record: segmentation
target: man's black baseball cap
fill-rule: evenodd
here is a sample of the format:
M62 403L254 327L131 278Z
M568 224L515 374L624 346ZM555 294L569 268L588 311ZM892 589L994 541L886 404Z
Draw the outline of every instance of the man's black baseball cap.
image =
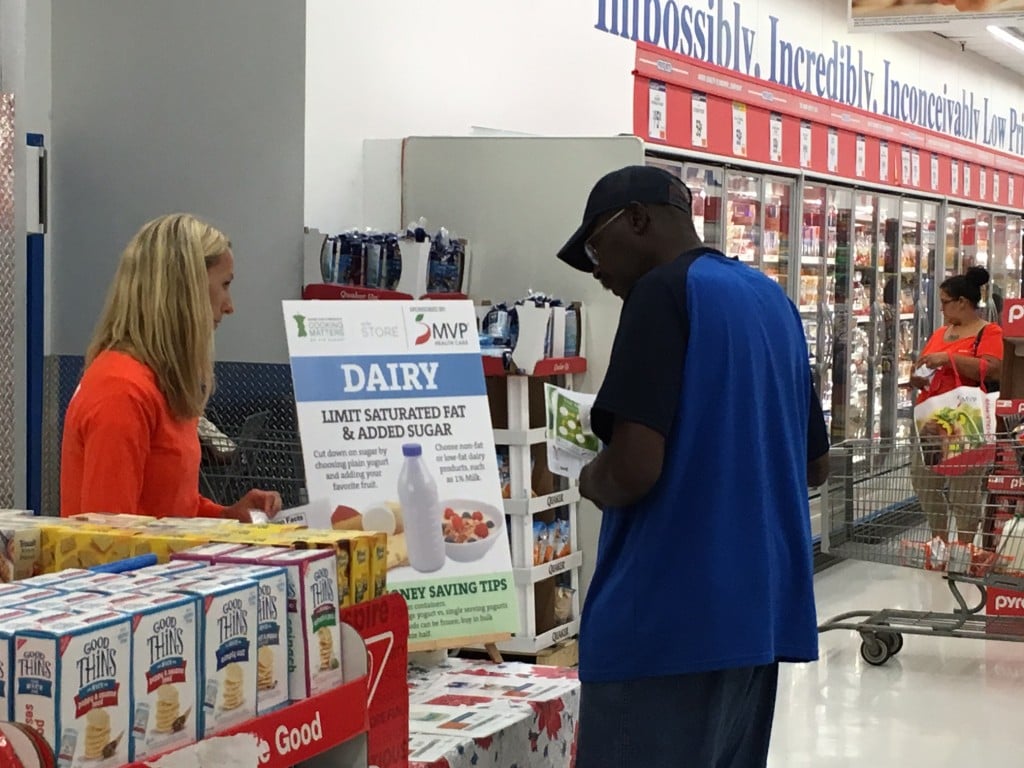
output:
M589 196L581 225L557 254L558 258L577 270L593 273L593 265L584 250L584 245L598 217L605 213L627 207L631 203L671 205L691 214L692 197L689 190L681 180L667 171L657 167L636 165L623 168L605 175L594 186Z

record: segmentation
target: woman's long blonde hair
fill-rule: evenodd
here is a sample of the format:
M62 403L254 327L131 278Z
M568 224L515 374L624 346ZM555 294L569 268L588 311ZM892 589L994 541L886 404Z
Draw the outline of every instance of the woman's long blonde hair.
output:
M87 367L102 351L115 350L128 354L151 368L173 414L182 420L202 415L213 387L213 313L210 302L207 270L232 246L225 235L207 223L189 214L172 214L149 221L134 236L122 254L105 306L87 353Z

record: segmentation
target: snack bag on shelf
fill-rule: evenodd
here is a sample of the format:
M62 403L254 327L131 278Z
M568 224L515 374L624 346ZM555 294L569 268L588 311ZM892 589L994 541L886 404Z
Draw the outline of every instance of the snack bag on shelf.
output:
M533 565L536 566L540 565L544 562L543 558L545 549L547 545L548 528L546 524L541 521L534 521L533 526Z
M231 579L243 578L254 581L258 588L257 611L257 649L256 654L257 714L264 714L287 705L290 699L288 663L289 651L287 626L288 606L287 573L282 568L228 564L217 564L210 567L204 575L212 578Z
M559 545L556 549L555 557L560 558L565 557L571 554L571 535L570 524L568 520L557 520L555 524L557 527L558 533Z
M114 612L71 614L38 613L33 622L15 632L14 671L14 719L18 722L30 722L54 751L58 765L67 768L118 768L133 759L131 732L131 616Z

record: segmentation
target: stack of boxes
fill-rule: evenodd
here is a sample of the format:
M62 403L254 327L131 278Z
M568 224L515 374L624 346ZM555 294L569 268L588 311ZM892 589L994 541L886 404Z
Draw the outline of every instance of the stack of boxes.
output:
M315 547L290 540L299 532L279 531L288 546L257 547L236 543L205 544L176 554L169 562L121 575L100 574L85 570L69 570L0 586L0 718L27 724L41 733L65 768L114 768L229 729L255 716L340 686L344 682L339 611L341 578L350 590L351 567L339 567L336 551L352 552L334 539ZM123 538L147 535L131 528Z
M35 517L23 512L0 511L0 541L8 539L17 543L7 549L17 553L16 562L0 549L0 584L58 572L84 569L145 554L154 554L161 564L169 562L173 555L208 543L332 550L337 560L339 604L344 608L387 594L387 537L385 533L335 530L312 530L293 524L253 526L225 520L168 518L160 519L134 515L86 514L70 519Z

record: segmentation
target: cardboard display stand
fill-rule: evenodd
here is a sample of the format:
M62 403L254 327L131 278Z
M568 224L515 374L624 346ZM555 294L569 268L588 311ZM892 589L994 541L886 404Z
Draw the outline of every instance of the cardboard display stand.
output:
M428 650L504 640L518 627L518 609L474 311L470 301L287 301L283 303L310 506L324 505L331 518L308 524L351 530L384 530L389 536L389 589L404 595L409 607L410 650ZM437 489L437 505L426 491L402 484L403 467L418 463ZM416 444L422 455L414 459L402 456L404 446Z

